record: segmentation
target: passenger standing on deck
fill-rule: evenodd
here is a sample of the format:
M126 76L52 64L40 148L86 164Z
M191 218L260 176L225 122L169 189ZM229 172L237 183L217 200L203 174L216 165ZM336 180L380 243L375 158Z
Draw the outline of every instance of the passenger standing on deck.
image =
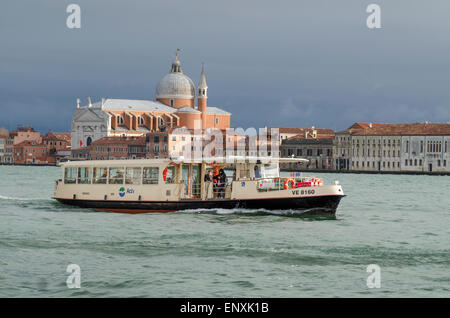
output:
M224 198L225 196L225 190L227 182L226 175L223 169L220 169L219 174L217 179L218 195L219 198Z
M213 174L212 170L208 170L208 173L205 174L204 179L204 184L203 199L211 198L212 196L212 187L211 183L213 180Z
M257 178L261 178L261 175L260 170L258 165L255 165L254 170L254 177Z

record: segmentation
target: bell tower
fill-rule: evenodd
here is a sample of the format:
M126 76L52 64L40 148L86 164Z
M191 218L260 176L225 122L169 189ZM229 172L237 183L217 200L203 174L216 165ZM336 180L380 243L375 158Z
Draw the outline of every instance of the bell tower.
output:
M202 123L202 129L206 129L207 127L207 91L208 87L206 82L206 78L204 70L204 66L202 62L202 64L201 78L198 86L198 109L201 113Z

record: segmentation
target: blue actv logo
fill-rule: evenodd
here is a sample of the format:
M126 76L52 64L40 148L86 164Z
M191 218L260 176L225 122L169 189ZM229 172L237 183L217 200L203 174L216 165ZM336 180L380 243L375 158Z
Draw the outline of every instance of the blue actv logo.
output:
M134 189L127 188L126 191L124 187L121 187L119 190L119 195L120 197L124 197L126 193L131 194L135 193L134 192Z

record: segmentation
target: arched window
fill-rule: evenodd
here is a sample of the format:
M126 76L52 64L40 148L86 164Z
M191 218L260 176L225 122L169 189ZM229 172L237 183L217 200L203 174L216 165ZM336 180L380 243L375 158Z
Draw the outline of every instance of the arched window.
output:
M86 141L87 146L89 146L92 142L92 138L90 137L88 137Z
M162 117L158 117L159 122L159 126L163 126L164 125L164 121Z
M144 125L145 124L144 119L142 116L139 116L138 119L138 125Z
M173 107L174 105L174 101L172 98L170 101L170 106Z
M124 120L122 116L119 115L117 119L117 121L119 125L123 125L124 124Z

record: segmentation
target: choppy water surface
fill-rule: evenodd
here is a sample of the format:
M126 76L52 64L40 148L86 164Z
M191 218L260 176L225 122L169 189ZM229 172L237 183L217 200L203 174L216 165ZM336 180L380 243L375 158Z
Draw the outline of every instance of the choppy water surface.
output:
M314 174L328 182L339 179L347 196L341 202L336 218L302 218L291 215L291 211L276 211L272 213L239 210L193 211L179 213L131 215L101 212L65 206L51 199L55 179L59 178L60 169L51 167L22 167L0 166L0 297L63 297L70 296L93 297L333 297L449 297L450 291L450 177L436 176L329 174ZM369 289L366 285L367 274L366 269L368 264L378 264L381 268L381 289ZM68 289L66 267L73 263L81 267L81 289Z

